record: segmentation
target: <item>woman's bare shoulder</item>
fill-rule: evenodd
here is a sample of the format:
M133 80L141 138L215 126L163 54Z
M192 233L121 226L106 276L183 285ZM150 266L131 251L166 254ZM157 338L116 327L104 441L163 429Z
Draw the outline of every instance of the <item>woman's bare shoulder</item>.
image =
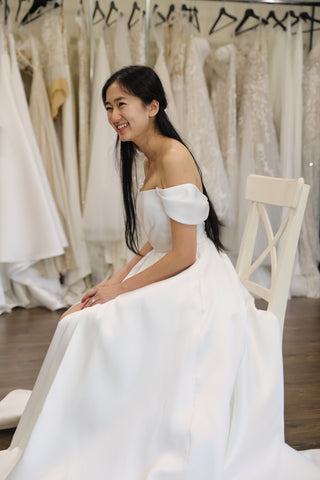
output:
M164 189L175 185L186 183L193 183L201 189L201 181L198 169L194 159L188 149L182 144L172 138L173 142L168 142L167 148L165 149L160 161L161 177Z

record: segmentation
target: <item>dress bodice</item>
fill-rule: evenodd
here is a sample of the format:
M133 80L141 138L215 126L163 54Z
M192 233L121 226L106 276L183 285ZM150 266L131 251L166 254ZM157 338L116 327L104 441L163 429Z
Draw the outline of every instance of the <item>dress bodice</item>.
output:
M204 228L204 224L209 212L209 206L207 198L194 184L183 184L164 189L160 188L156 188L151 190L140 191L138 195L137 208L138 219L149 241L155 250L160 251L169 251L172 245L170 218L178 222L190 225L197 225L197 240L198 242L206 236Z

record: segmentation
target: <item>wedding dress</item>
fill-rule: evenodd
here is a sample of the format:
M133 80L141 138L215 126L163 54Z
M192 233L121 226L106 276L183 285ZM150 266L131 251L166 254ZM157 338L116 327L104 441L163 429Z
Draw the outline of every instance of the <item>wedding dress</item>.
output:
M281 90L282 95L281 116L280 153L281 171L281 175L286 178L298 178L301 174L301 158L302 148L301 144L302 132L302 79L303 57L303 51L301 23L299 21L297 33L294 37L291 33L291 29L289 17L286 26L286 52L283 56L283 63L284 67L283 72Z
M170 218L182 223L197 225L197 254L195 263L177 275L122 295L111 301L68 315L59 323L31 396L8 450L0 452L0 478L11 480L81 480L109 478L115 480L167 479L184 480L284 480L319 479L320 469L310 458L284 445L283 408L283 378L280 328L278 321L270 312L256 310L252 297L242 285L226 254L218 252L206 235L203 223L208 214L208 199L192 184L184 184L165 189L157 189L139 192L137 206L139 219L153 248L130 272L129 277L143 270L164 256L171 248ZM319 451L307 453L317 459Z
M76 22L78 26L78 40L77 44L78 58L78 112L79 123L78 130L78 145L79 167L80 195L82 208L84 208L87 183L89 159L89 129L90 83L90 62L89 39L87 31L85 12L82 3L79 7L76 18Z
M128 31L127 26L124 15L119 11L117 14L117 20L110 25L105 25L104 31L107 51L108 57L110 64L110 69L111 73L113 73L121 68L132 64L131 51L130 51Z
M123 205L120 179L115 156L116 133L109 124L101 95L102 87L110 76L110 70L107 52L102 34L96 51L91 104L90 160L86 198L83 216L83 225L85 236L89 250L92 272L92 280L94 284L100 283L123 265L126 259L126 250L124 246L124 236Z
M12 262L36 260L62 254L67 241L59 218L34 135L15 55L13 36L9 35L10 47L10 58L4 42L4 33L1 28L0 32L1 74L0 102L1 148L0 203L1 207L0 224L1 235L0 246L0 262Z
M288 46L286 32L280 29L276 30L272 27L264 26L267 33L268 63L268 74L269 82L270 100L273 116L273 120L276 132L278 144L280 140L282 105L282 98L286 91L286 86L284 78L284 67L286 60L286 56L289 55L287 48Z
M248 175L252 173L269 176L279 176L280 170L279 150L273 120L270 101L265 37L263 30L257 30L254 45L244 52L246 60L242 65L246 69L243 73L243 82L238 119L239 182L238 191L238 216L236 245L236 254L239 249L249 207L248 203L245 199L245 186ZM280 224L280 214L270 208L269 214L273 231L276 232ZM266 247L266 239L262 230L259 230L255 254L258 255Z
M157 13L155 10L151 18L151 25L152 33L156 43L158 49L156 61L154 68L160 79L165 91L167 102L167 106L166 110L169 118L174 127L177 131L181 131L181 127L179 123L178 115L172 90L170 76L167 66L165 56L164 39L167 32L167 24L164 24L157 27L155 26L155 22Z
M63 256L55 257L54 261L56 265L57 273L65 275L68 269L75 268L74 244L73 233L71 226L71 221L61 153L56 131L54 126L54 122L51 116L50 106L43 76L40 60L38 42L36 38L31 35L29 40L32 62L33 75L30 94L29 106L31 119L50 185L57 207L60 219L68 240L68 246L65 247L65 251Z
M232 219L231 197L228 180L224 166L215 125L215 120L213 114L209 95L203 70L204 61L210 52L210 48L207 40L203 38L191 36L187 45L186 52L186 57L184 69L184 92L185 114L184 128L187 142L190 147L192 152L199 163L202 171L204 182L209 196L213 202L217 214L220 220L229 225Z
M306 60L304 72L303 87L304 108L303 123L302 173L306 183L311 186L310 192L304 218L299 244L299 249L301 270L306 280L306 295L312 297L320 297L320 275L318 267L320 260L320 251L319 232L320 222L319 215L320 193L319 179L320 177L320 164L319 160L320 142L319 136L320 126L320 46L318 43L309 54Z
M211 100L214 116L216 123L217 134L226 172L228 177L231 199L231 222L234 224L237 201L238 170L237 147L236 122L237 113L236 104L236 48L232 43L218 48L215 52L210 54L206 60L213 70L211 96Z
M146 36L145 21L144 17L143 10L140 10L139 13L138 18L128 31L129 43L132 64L137 65L146 65Z
M69 288L70 296L68 299L69 303L74 302L74 296L72 291L74 291L76 297L82 294L86 287L83 280L86 276L90 274L90 262L84 236L80 200L78 159L77 151L74 101L72 83L68 56L66 34L66 29L62 27L62 17L54 11L45 13L42 25L42 41L46 48L46 52L52 52L48 57L46 65L47 83L51 77L51 91L56 94L51 100L52 107L57 103L55 99L62 100L60 97L61 89L61 80L63 80L62 85L67 85L68 89L68 96L63 95L63 103L60 106L59 114L57 121L61 134L61 144L64 167L64 173L67 190L69 208L75 242L74 247L76 264L75 268L68 270L65 276L65 284L73 289ZM66 94L64 88L62 93Z
M1 56L0 95L1 108L0 115L1 134L0 161L1 168L0 183L0 203L1 207L0 222L1 237L0 244L0 312L8 311L17 306L28 307L42 305L55 309L66 306L61 297L63 293L58 277L43 279L41 273L34 267L41 259L48 261L63 254L67 241L51 191L33 129L16 57L14 40L11 34L8 36L10 52L9 56L4 39L4 33L1 27L0 34L0 52Z
M185 128L184 124L185 112L184 85L184 71L186 47L185 20L180 11L178 11L174 19L173 24L168 31L168 43L169 47L168 58L169 58L168 67L171 79L171 85L178 117L178 124L180 127L182 134L185 134Z

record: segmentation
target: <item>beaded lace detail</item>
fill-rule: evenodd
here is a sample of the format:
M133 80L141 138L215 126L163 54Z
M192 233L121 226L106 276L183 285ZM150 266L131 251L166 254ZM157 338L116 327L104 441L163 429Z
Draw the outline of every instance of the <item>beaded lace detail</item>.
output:
M269 95L267 60L265 40L263 35L257 37L257 41L246 57L246 67L243 80L243 87L239 114L238 127L241 142L245 141L245 134L248 130L248 123L250 124L252 143L252 153L255 171L250 173L274 176L279 175L279 154Z

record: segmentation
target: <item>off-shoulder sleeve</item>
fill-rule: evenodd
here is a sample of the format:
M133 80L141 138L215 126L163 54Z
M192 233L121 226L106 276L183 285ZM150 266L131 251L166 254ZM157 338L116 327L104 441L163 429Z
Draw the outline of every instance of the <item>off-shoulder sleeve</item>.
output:
M209 206L207 198L194 184L183 184L164 189L156 188L157 193L160 198L161 202L166 213L170 218L178 222L191 225L197 225L203 223L209 215Z

